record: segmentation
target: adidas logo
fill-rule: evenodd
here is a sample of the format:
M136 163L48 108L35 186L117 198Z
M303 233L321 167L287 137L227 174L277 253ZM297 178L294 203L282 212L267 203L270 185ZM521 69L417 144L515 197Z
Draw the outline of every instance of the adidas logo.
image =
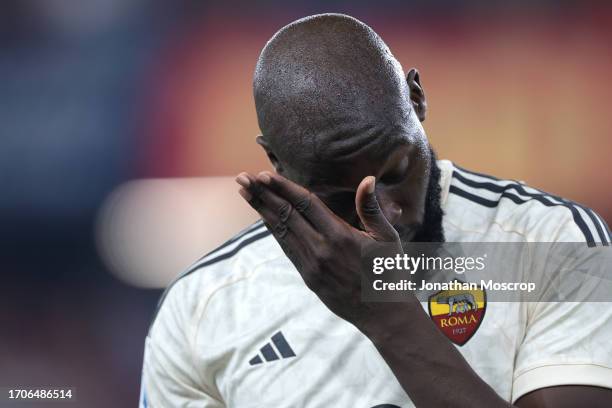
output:
M249 365L254 366L263 363L263 361L269 362L281 359L295 357L296 355L281 332L279 331L271 337L271 342L266 343L260 350L258 354L249 361Z

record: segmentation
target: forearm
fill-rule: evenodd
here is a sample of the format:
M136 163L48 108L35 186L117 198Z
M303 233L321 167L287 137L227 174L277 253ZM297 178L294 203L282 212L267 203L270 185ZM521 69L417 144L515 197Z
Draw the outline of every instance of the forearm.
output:
M413 302L395 303L387 303L384 307L390 311L382 314L383 318L373 319L359 327L372 341L395 375L399 382L416 406L421 407L461 407L480 408L512 407L505 401L487 384L477 375L459 352L434 325L424 311L420 303L415 298Z

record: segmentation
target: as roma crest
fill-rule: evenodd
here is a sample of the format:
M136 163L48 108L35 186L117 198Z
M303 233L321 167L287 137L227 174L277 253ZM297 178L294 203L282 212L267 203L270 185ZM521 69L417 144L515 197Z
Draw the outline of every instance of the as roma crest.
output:
M443 290L429 297L428 307L431 318L436 325L443 333L448 338L454 343L461 346L468 342L477 331L484 317L486 309L486 292L479 285L471 284L469 285L459 281L455 281L456 285L467 287L464 289L457 289Z

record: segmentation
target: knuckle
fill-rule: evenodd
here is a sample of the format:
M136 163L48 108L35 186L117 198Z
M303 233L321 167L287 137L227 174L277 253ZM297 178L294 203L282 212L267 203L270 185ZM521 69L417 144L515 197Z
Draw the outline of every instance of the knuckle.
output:
M289 218L292 212L293 208L289 203L283 202L278 209L278 213L281 223L285 223Z
M303 213L307 211L310 208L312 200L312 193L308 193L307 195L301 198L295 203L295 207L298 212Z
M378 203L376 200L371 198L366 200L362 207L362 211L364 215L369 216L373 216L378 215L381 211Z
M287 235L288 231L288 229L287 225L283 222L280 222L275 225L273 229L274 235L278 238L282 239L283 238Z

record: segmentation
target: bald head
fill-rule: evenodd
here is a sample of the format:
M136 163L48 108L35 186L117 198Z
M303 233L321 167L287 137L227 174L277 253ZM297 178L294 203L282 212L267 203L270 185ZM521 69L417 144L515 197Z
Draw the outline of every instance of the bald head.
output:
M259 125L263 135L257 139L267 153L276 171L300 184L316 195L338 216L351 225L359 227L359 218L356 212L356 188L367 176L376 177L376 196L385 217L397 230L402 240L443 241L442 214L440 203L439 175L432 150L420 122L425 119L426 103L418 72L412 68L405 78L401 67L381 38L367 25L349 16L336 14L323 14L300 19L279 30L265 46L257 63L254 78L254 93Z
M254 77L254 94L259 124L265 142L281 163L298 167L310 163L348 160L355 153L371 144L378 138L392 138L399 128L410 126L410 91L400 65L381 38L367 25L349 16L336 14L322 14L298 20L279 30L265 46L258 61Z

